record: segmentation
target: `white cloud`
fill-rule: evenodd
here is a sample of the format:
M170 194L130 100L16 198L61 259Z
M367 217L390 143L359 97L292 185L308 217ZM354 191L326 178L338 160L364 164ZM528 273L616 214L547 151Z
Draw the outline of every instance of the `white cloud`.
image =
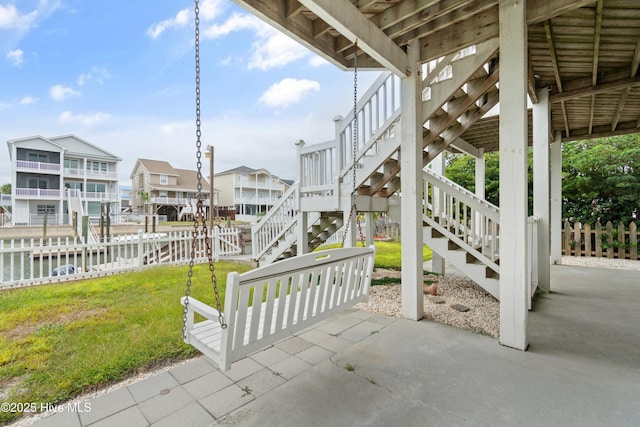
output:
M110 115L106 113L99 112L90 114L81 114L73 115L70 111L66 111L61 113L59 117L59 122L64 123L79 122L84 125L89 126L109 119Z
M257 32L261 32L268 28L268 25L258 18L252 15L245 14L234 12L227 20L221 24L214 24L209 27L203 29L202 34L203 38L213 39L227 35L235 31L239 31L249 29Z
M200 18L205 21L214 19L222 12L224 4L222 0L202 0L199 7L200 11Z
M311 91L320 91L320 86L318 82L305 79L298 79L286 78L281 81L272 85L260 98L260 102L272 107L286 107L299 101L307 94Z
M21 15L13 4L4 5L0 4L0 29L9 29L28 30L34 23L38 15L38 11L35 10L27 14L23 14Z
M248 65L249 69L256 68L265 71L272 68L281 67L302 58L308 54L308 50L287 36L278 32L274 29L270 35L255 42L252 47L253 51Z
M29 105L34 103L38 100L37 99L31 96L25 96L20 100L20 104L23 105Z
M175 17L167 19L155 24L148 28L147 34L154 39L157 39L165 30L173 28L179 28L188 25L190 18L190 9L183 9L177 13Z
M24 54L23 50L19 49L16 49L11 51L7 52L6 57L12 64L18 66L22 64L23 62L23 54Z
M77 82L78 86L82 86L88 82L89 80L93 80L100 85L103 85L105 80L110 79L111 75L105 67L93 66L89 72L83 73L77 78Z
M214 39L228 35L233 32L244 30L250 30L255 32L257 39L252 45L250 57L248 64L248 69L259 69L264 71L274 68L281 67L289 63L304 57L310 53L307 49L290 38L275 29L253 15L234 13L224 22L220 24L215 24L204 30L202 34L204 38Z
M193 124L190 122L170 122L172 123L167 123L161 126L160 129L161 133L165 135L176 135L181 131L191 126Z
M81 93L72 89L73 88L63 86L63 85L58 84L51 87L49 92L50 96L54 101L61 102L65 100L70 97L77 96L81 95Z
M318 55L312 55L310 59L309 60L309 65L316 67L330 64L327 60L322 57Z

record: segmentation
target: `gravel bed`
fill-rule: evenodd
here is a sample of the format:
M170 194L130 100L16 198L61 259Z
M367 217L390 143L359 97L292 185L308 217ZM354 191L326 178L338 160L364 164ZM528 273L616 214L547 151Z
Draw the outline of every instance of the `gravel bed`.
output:
M437 296L424 295L423 300L424 314L425 318L431 320L495 337L499 336L499 304L497 300L469 279L456 276L449 276L427 275L425 281L437 283ZM355 307L366 311L398 318L402 318L401 309L401 284L387 285L371 286L369 293L369 302L359 304ZM399 277L399 271L377 269L373 278L386 277ZM469 311L463 312L458 311L451 306L459 304L469 308Z

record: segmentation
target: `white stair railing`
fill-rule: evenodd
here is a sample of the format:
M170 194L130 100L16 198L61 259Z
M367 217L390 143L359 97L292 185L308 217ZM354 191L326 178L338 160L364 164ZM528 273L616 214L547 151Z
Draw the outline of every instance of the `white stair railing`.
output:
M289 233L295 233L295 228L298 205L298 183L294 183L283 195L258 223L252 226L252 254L255 259L259 259L284 236Z
M444 177L426 170L423 171L424 193L423 218L426 223L461 247L495 271L499 272L498 260L499 252L500 213L498 207L494 205Z
M300 194L302 198L314 197L333 198L333 203L328 206L326 200L322 202L326 208L338 208L339 188L341 178L350 176L353 165L353 113L349 112L345 118L340 117L336 119L336 137L333 141L307 146L299 145L298 150L300 186ZM357 104L356 109L358 118L356 163L362 163L364 156L374 156L381 151L379 145L388 139L400 117L400 79L390 73L382 73ZM367 176L357 177L360 182Z

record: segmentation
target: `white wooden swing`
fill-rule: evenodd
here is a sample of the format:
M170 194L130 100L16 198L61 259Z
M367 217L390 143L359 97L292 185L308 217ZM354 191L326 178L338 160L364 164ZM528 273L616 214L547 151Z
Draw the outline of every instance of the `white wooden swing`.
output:
M186 343L192 345L223 370L228 370L234 362L287 336L296 333L309 327L339 310L343 310L367 299L375 258L375 247L364 247L364 238L360 229L360 235L363 247L325 250L291 258L241 274L234 272L229 273L226 282L224 312L221 307L214 268L210 241L205 239L216 304L215 308L189 296L195 255L195 237L193 241L185 296L181 300L183 307L183 338ZM197 212L194 219L194 237L200 223L205 236L207 231L202 199L201 164L199 30L199 0L195 0L196 96L196 105L198 188ZM357 74L354 77L354 164L357 130L356 98ZM355 170L354 166L354 192L352 196L353 206L346 226L347 230L353 214L357 214L355 200ZM200 315L203 320L196 320L196 314ZM357 54L354 67L357 73Z

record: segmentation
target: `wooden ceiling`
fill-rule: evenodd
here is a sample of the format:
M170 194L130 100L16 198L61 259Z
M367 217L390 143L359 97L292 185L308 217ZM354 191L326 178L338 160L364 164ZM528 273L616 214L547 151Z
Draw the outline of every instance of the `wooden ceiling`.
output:
M561 132L563 141L640 132L640 78L638 72L640 61L640 0L527 0L528 47L530 76L529 91L532 102L537 102L534 89L550 88L552 133ZM239 5L287 34L342 69L351 69L357 51L359 67L371 69L388 69L401 76L409 70L404 48L410 41L419 40L421 61L426 62L499 35L498 0L233 0ZM478 147L494 151L498 146L497 118L485 118L464 133L462 138Z

